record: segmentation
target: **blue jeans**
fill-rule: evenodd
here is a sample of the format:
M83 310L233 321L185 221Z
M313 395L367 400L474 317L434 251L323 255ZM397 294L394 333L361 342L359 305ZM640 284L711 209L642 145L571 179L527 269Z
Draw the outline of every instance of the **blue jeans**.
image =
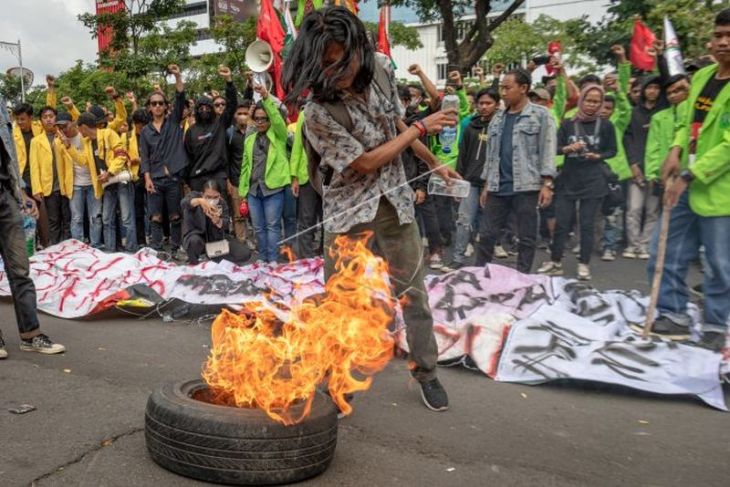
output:
M660 314L680 323L687 322L686 311L688 300L688 289L685 280L690 262L697 258L700 246L704 244L706 260L709 272L704 273L703 291L704 295L704 330L726 332L728 325L728 319L730 315L730 230L730 216L714 217L702 217L693 212L689 205L688 192L684 192L676 206L671 212L664 269L659 293L658 308ZM648 268L649 282L653 278L660 226L657 224L651 243L651 257Z
M467 197L461 200L458 210L458 215L456 225L456 237L453 257L453 261L457 263L464 263L466 249L477 226L479 205L480 188L472 185L469 190Z
M259 254L259 259L266 262L275 263L277 260L279 243L282 239L282 219L284 203L284 191L280 191L274 194L264 197L260 189L256 195L249 193L247 198L249 206L251 219L257 242L257 247Z
M102 247L102 200L96 198L94 192L93 186L74 186L72 198L70 202L71 218L71 237L82 242L84 238L84 211L88 212L90 237L90 245L97 249Z
M623 233L623 220L624 210L620 206L613 209L611 214L604 216L603 249L616 252Z
M285 237L289 238L297 234L297 198L294 197L291 186L285 186L284 191L283 218L284 232ZM288 246L293 247L294 241L288 242Z
M116 211L118 206L120 211L121 223L125 230L126 243L125 250L128 252L136 252L138 248L136 230L134 203L134 185L130 183L124 184L122 182L105 187L103 197L103 209L102 218L104 230L104 244L106 250L112 252L116 251L116 224L117 216Z

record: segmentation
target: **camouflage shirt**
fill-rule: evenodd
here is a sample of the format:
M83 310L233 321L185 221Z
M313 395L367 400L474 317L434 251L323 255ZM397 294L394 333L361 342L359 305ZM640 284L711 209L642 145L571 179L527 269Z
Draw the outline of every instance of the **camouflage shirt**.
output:
M349 131L335 120L326 108L314 102L308 103L305 109L307 137L315 151L321 155L321 164L328 164L335 170L329 185L324 187L323 204L323 215L325 231L332 233L345 233L354 225L371 222L375 217L381 197L386 197L397 211L400 224L414 222L414 201L412 191L407 181L400 156L371 174L362 174L351 168L350 164L364 153L372 150L392 139L398 134L395 122L399 118L403 118L405 112L398 98L395 78L389 58L377 53L375 61L384 65L388 73L391 86L392 98L382 92L374 80L367 91L367 99L347 94L341 95L341 101L346 107L352 121L352 131Z

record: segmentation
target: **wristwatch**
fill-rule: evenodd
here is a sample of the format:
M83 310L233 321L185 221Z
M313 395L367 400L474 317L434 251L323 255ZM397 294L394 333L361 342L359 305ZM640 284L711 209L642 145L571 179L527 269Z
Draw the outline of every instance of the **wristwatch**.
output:
M693 173L688 169L683 169L685 170L682 170L679 176L682 179L688 184L692 182L693 181L695 177Z

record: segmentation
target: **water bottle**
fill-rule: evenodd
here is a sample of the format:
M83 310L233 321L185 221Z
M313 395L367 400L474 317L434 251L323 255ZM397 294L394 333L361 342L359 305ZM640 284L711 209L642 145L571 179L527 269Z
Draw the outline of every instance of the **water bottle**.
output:
M23 217L23 227L26 245L26 249L29 257L33 255L35 250L36 226L36 221L32 216L25 214Z
M442 150L445 154L449 154L452 150L452 145L456 142L457 136L457 126L449 127L448 126L443 128L439 135L439 140ZM457 114L461 103L460 102L458 97L453 94L448 94L443 99L441 109L443 111L451 109L456 111Z
M428 183L428 194L452 197L457 198L466 198L469 193L471 184L467 181L463 180L452 179L450 186L439 176L435 174L432 174Z

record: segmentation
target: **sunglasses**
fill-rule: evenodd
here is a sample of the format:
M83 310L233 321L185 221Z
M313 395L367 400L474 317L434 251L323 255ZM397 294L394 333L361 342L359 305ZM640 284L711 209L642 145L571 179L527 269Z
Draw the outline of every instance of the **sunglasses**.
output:
M151 101L150 104L150 106L165 106L166 102L162 101Z
M269 121L269 118L267 117L253 117L253 121L256 123L264 123Z
M214 103L214 106L217 107L225 107L226 105L226 103L222 102L217 102L219 103Z

